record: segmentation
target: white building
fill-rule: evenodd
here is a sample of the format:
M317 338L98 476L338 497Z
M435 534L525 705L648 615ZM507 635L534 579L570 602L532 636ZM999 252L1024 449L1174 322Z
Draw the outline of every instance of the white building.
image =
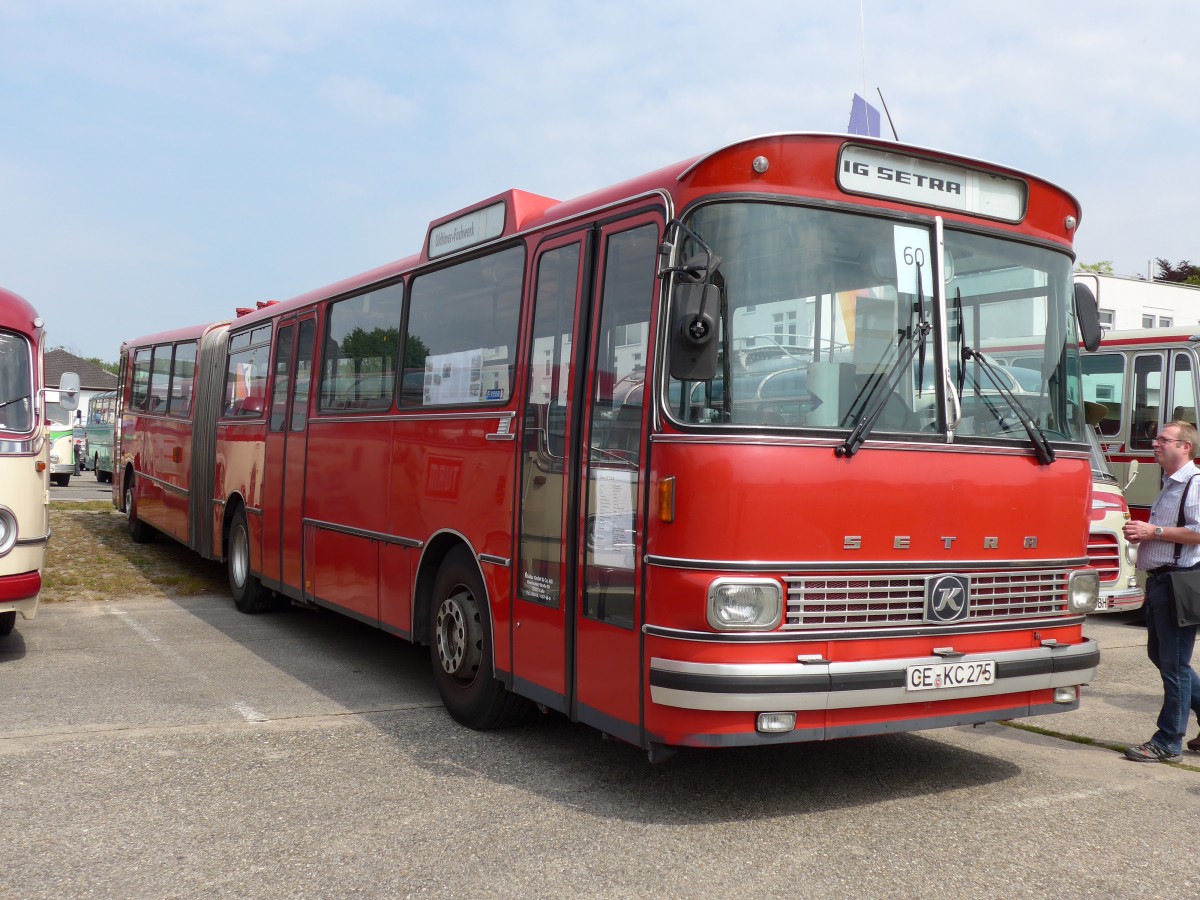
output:
M1200 324L1200 286L1161 281L1149 281L1134 277L1075 272L1075 279L1086 284L1097 296L1102 328L1109 330L1125 330L1193 325Z

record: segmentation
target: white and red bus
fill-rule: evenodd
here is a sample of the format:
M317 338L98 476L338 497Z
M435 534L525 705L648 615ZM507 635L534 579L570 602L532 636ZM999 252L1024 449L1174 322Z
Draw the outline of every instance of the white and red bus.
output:
M1098 589L1086 555L1091 481L1081 397L1077 320L1099 326L1070 276L1078 203L1051 183L991 164L854 136L787 134L750 139L566 203L513 190L431 222L419 254L227 321L125 343L114 501L126 511L135 540L163 531L227 565L235 604L249 613L289 602L328 607L430 648L437 685L452 717L477 729L511 723L533 702L649 750L816 740L997 720L1073 709L1098 663L1098 647L1081 634ZM1022 386L979 349L986 340L1026 347L1036 384Z
M27 620L35 617L42 587L42 569L50 533L49 512L50 444L43 362L44 322L29 303L17 295L0 288L0 636L12 633L18 612ZM55 401L67 418L78 403L79 377L65 372Z
M1131 465L1137 462L1136 476L1124 492L1133 517L1147 521L1151 505L1161 486L1161 469L1154 459L1153 440L1162 426L1177 420L1196 424L1200 366L1200 326L1178 326L1167 328L1105 332L1098 352L1086 356L1083 361L1084 399L1105 406L1105 413L1096 428L1116 478L1123 483L1132 479Z

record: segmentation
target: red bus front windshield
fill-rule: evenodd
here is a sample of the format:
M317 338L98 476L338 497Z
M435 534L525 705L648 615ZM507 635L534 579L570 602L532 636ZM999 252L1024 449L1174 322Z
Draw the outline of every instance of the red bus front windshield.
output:
M1020 421L1013 397L1049 441L1084 441L1070 257L1044 247L945 227L940 266L935 221L892 218L762 202L726 202L699 206L683 222L721 261L712 282L721 290L717 376L703 381L670 381L667 404L676 420L697 427L757 426L848 432L886 389L889 395L872 433L973 443L1029 443L1031 437ZM689 237L681 255L685 260L705 251Z

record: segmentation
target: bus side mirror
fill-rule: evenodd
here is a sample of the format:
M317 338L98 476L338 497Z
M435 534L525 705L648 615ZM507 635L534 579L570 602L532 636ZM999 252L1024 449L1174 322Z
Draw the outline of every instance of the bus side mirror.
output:
M1124 491L1129 490L1128 489L1137 476L1139 468L1139 463L1136 459L1129 462L1127 469L1127 480L1122 489Z
M1076 314L1081 340L1087 351L1094 352L1099 348L1102 335L1099 318L1097 300L1090 288L1079 282L1074 283L1074 297Z
M717 324L715 313L719 309L720 297L719 289L711 283L695 283L684 282L676 284L673 300L674 319L672 323L670 351L670 377L686 381L709 381L717 375Z
M76 410L79 404L80 378L76 373L66 372L61 377L59 388L59 403L64 410L71 411Z

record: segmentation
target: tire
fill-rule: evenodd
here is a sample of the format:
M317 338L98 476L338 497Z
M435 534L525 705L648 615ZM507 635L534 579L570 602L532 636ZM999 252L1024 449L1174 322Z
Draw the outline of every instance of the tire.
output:
M494 677L493 653L486 593L474 558L466 548L460 547L448 554L437 574L433 593L429 635L434 679L447 712L462 725L479 730L507 727L517 723L529 709L527 701L511 693Z
M11 610L0 614L0 637L6 636L12 633L15 626L16 618L17 614L15 610Z
M63 487L69 486L71 475L69 474L56 474L51 476L52 481L56 486Z
M236 608L245 614L255 614L271 610L275 605L270 592L262 588L260 580L252 573L250 563L250 543L245 509L238 509L231 523L228 539L226 559L230 589Z
M132 476L125 482L124 503L127 520L128 531L133 542L139 544L145 544L153 541L156 533L154 528L137 517L136 498Z

